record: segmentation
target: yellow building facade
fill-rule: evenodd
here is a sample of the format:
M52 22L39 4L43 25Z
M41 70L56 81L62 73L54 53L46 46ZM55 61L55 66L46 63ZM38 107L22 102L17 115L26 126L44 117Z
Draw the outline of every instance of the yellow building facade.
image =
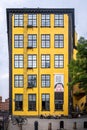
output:
M75 41L74 34L74 9L51 9L53 8L45 9L39 9L41 8L33 9L28 9L22 8L24 9L7 9L7 25L8 35L9 57L9 87L10 109L10 113L13 115L37 116L44 115L62 115L67 115L70 113L71 101L70 97L69 86L67 85L69 81L69 74L68 65L73 55L74 41Z

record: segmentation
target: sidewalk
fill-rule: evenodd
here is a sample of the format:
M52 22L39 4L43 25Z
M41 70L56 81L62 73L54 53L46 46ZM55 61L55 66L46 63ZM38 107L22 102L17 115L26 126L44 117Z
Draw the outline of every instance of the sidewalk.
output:
M27 125L22 126L22 130L35 130L34 125L35 125L35 121L39 122L38 123L38 130L48 130L49 123L50 125L51 123L51 129L49 130L60 130L61 121L63 124L62 123L64 130L76 130L74 129L81 130L87 130L87 128L84 128L84 123L85 121L87 125L87 118L86 117L84 118L80 118L66 119L46 119L32 118L28 118L28 122ZM11 120L9 124L8 130L18 130L21 129L17 126L19 125L12 125ZM61 130L63 130L62 127Z

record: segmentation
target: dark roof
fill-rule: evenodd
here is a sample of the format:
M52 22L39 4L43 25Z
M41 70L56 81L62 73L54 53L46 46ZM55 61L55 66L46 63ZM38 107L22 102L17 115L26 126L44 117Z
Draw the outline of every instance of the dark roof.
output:
M33 13L59 13L57 12L62 13L73 13L74 12L74 8L7 8L7 10L6 8L7 12L14 13L30 13L28 12Z
M8 8L6 9L7 17L7 33L9 30L9 14L18 13L52 13L56 14L57 13L70 14L72 19L73 35L74 35L75 29L74 31L75 26L74 23L75 25L74 20L75 22L74 13L74 8Z

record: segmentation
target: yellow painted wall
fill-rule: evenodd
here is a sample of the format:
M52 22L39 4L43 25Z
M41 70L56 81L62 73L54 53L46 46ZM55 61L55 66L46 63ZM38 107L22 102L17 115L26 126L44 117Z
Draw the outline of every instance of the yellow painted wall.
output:
M86 103L86 96L82 96L84 97L78 99L78 97L73 96L73 102L74 106L73 107L75 108L76 103L79 107L80 111L83 111L85 103ZM82 104L83 102L83 106Z
M12 111L13 115L29 115L34 116L44 114L49 114L54 115L54 112L56 116L57 115L61 114L68 115L68 85L67 87L68 79L68 40L68 16L66 13L64 16L64 27L62 28L54 28L54 14L52 14L50 15L51 19L51 27L49 28L41 28L40 23L41 16L39 13L37 16L37 23L40 25L36 27L38 28L27 28L27 15L28 14L24 15L24 28L15 28L14 25L14 16L13 14L12 21L12 72L13 70L12 77L12 98L12 107L13 105ZM54 111L54 75L56 74L64 74L64 102L63 111ZM44 93L50 93L50 111L41 111L41 94ZM36 93L37 95L36 102L37 106L36 111L28 111L28 94L30 93ZM24 54L24 60L25 64L24 65L24 69L15 69L14 66L14 54ZM27 68L27 55L30 54L36 54L37 56L37 68L29 70ZM24 44L25 50L23 47L22 49L14 48L14 34L24 34ZM31 49L27 49L27 35L29 34L37 34L37 48ZM64 68L58 69L59 68L55 69L54 66L54 54L64 54ZM14 95L16 94L19 93L23 94L23 111L15 111L15 104L14 99L15 99ZM27 75L30 74L37 74L37 86L36 88L28 89L27 86ZM54 48L54 34L64 34L64 48ZM14 74L24 74L24 88L14 88ZM50 74L51 79L50 86L49 88L41 88L41 74ZM46 69L42 68L41 67L41 54L50 54L50 65L51 67ZM50 48L46 49L47 48L41 48L41 34L50 34Z

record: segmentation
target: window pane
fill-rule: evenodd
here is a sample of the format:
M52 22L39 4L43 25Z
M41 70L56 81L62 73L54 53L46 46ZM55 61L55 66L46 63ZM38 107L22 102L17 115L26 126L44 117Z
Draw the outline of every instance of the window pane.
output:
M36 109L36 94L29 94L28 99L28 110L33 111L37 110Z
M36 60L36 55L28 55L28 67L36 68L36 64L37 58Z
M23 20L24 22L23 14L15 14L14 17L14 26L23 26Z
M23 110L23 95L21 94L16 94L15 97L15 110L19 111Z
M62 92L55 92L55 110L62 110L63 108L63 104L64 100L63 102L64 98L64 93Z
M32 61L29 61L28 63L28 67L32 67Z
M23 66L23 55L15 55L14 58L14 64L16 68L22 68Z
M24 79L22 75L15 75L14 78L14 84L15 82L14 86L17 87L23 87Z
M41 37L42 46L43 48L47 48L50 47L50 35L46 34L43 34Z
M48 55L42 55L42 67L45 68L49 68L50 66L50 56Z
M55 37L55 47L60 48L60 47L64 47L63 43L64 45L64 35L62 34L56 34Z
M15 60L18 60L18 55L15 55Z
M41 78L42 82L42 87L49 87L50 85L50 75L42 75L42 80Z
M36 87L36 84L37 80L36 75L29 75L28 78L28 87Z
M55 17L55 26L60 26L60 27L64 26L64 15L62 14L56 14Z
M36 35L32 34L34 35L28 35L28 47L34 47L32 48L36 47L37 39L36 40Z
M24 42L23 39L23 35L21 35L17 34L19 35L14 35L14 47L18 48L23 47Z
M47 110L47 111L51 108L49 107L50 105L50 101L49 103L50 99L49 94L42 94L42 110Z
M29 14L28 17L28 25L30 25L34 27L36 26L37 20L36 14Z
M48 14L42 14L42 21L41 25L47 27L51 26L50 25L50 15Z
M55 55L55 67L58 68L62 68L64 65L64 56L62 55Z
M18 101L22 101L23 99L23 95L21 94L16 95L18 94L15 95L15 100Z

